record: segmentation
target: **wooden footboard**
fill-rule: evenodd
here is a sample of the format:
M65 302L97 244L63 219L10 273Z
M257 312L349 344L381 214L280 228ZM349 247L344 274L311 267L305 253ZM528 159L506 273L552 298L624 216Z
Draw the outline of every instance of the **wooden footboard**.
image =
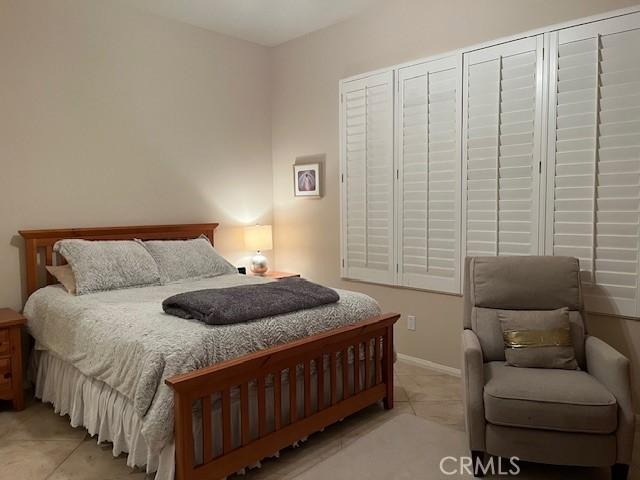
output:
M223 478L270 455L279 450L379 400L383 400L385 408L393 408L393 326L400 316L390 313L351 325L264 350L192 372L167 379L166 383L174 390L175 414L176 480L209 480ZM219 456L214 456L212 412L213 394L220 394L222 443ZM240 445L234 447L232 440L231 389L240 388ZM202 429L202 463L196 465L193 432L193 405L200 401ZM250 431L250 383L255 381L257 385L257 402L258 436L253 438ZM288 369L288 404L289 418L282 418L282 390L281 373ZM297 368L303 368L303 416L298 415L298 401L296 392ZM314 381L311 372L311 365L324 366L327 356L329 364L330 401L325 402L325 389L324 368L315 368L316 373ZM267 427L267 391L273 395L274 417L272 430ZM342 398L338 398L337 363L339 358L342 363ZM312 399L312 381L316 383L319 394ZM353 348L354 361L349 363L348 350ZM266 386L268 378L273 380L273 388L268 390ZM358 360L362 352L365 359L363 366Z

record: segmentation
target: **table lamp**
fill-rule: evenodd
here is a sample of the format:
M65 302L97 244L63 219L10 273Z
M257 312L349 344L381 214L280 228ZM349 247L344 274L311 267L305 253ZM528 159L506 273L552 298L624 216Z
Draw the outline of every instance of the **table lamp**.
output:
M245 227L244 232L245 243L247 250L256 250L256 255L253 256L251 262L251 271L256 274L261 275L267 272L268 269L266 257L260 252L272 249L272 225L256 225Z

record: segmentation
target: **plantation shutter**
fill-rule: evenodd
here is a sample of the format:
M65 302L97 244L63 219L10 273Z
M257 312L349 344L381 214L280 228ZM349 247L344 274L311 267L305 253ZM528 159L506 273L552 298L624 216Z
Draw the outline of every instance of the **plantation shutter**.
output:
M459 269L460 179L460 115L459 86L460 70L456 56L398 69L397 129L398 139L398 186L397 205L399 258L399 281L401 285L455 293L460 292Z
M341 93L342 181L342 250L343 256L342 277L389 284L395 283L393 186L394 182L393 147L393 73L390 71L343 83Z
M465 91L463 119L463 212L462 241L463 256L504 255L537 255L539 251L538 229L539 215L539 168L541 157L541 126L543 71L543 36L538 36L510 42L464 54L464 85Z
M550 84L548 205L546 246L547 254L574 256L580 258L586 306L588 311L635 316L640 314L638 288L638 256L640 201L640 31L640 14L635 14L567 29L551 34Z

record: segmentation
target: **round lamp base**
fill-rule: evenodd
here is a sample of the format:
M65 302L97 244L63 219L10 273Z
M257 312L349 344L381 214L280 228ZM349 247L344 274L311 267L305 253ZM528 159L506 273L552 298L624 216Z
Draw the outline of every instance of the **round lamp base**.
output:
M250 269L255 274L262 275L268 271L267 258L259 252L254 256L252 257Z

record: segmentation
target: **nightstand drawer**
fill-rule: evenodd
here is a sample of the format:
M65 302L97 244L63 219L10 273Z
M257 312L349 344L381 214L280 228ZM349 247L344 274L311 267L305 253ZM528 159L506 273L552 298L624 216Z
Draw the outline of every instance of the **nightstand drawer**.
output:
M9 355L11 351L10 344L9 334L10 330L8 329L4 329L0 330L0 356L5 355Z
M11 359L7 358L0 358L0 394L11 391Z

